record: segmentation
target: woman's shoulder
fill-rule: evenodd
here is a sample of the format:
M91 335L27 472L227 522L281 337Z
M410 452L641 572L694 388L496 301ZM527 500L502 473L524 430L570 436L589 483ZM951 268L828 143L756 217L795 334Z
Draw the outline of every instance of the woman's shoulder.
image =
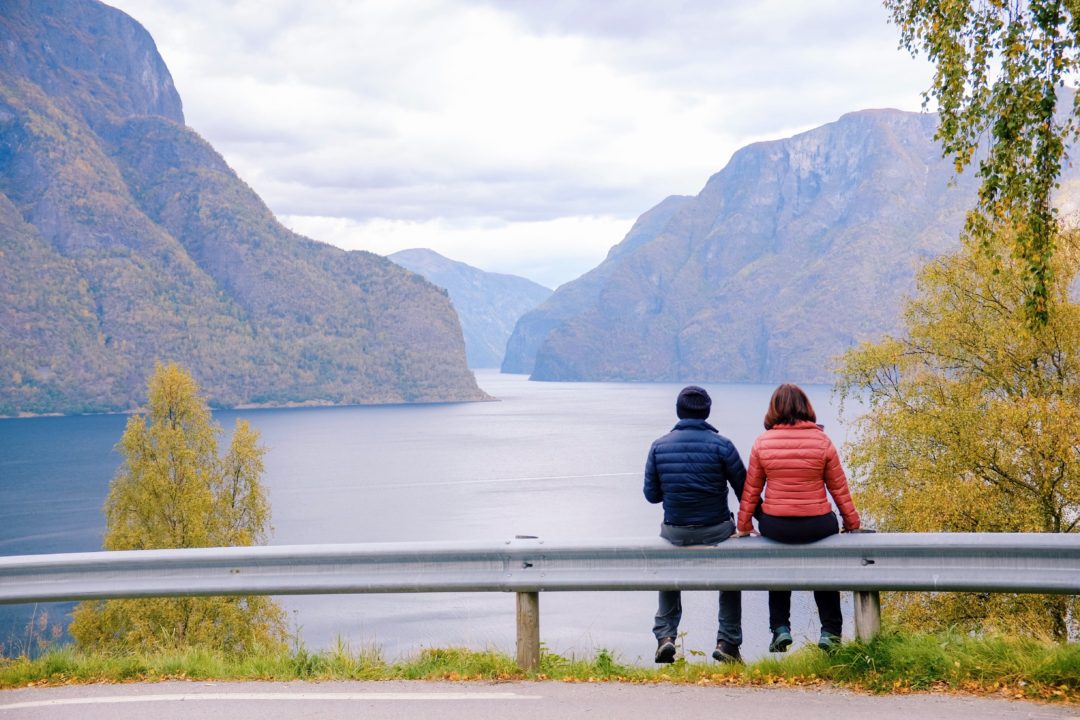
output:
M796 444L802 446L824 447L831 444L831 440L820 426L815 423L806 421L794 424L776 425L759 435L754 444L759 447Z
M766 430L759 437L759 439L791 434L797 434L801 435L809 433L817 433L824 434L823 427L816 423L809 421L800 421L793 424L778 424Z

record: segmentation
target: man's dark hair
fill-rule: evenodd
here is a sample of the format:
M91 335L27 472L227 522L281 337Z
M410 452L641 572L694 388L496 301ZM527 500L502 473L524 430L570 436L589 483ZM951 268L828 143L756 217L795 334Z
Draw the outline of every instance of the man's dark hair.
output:
M682 389L677 397L676 410L679 419L705 419L709 417L711 406L711 398L705 389L698 386L691 385Z

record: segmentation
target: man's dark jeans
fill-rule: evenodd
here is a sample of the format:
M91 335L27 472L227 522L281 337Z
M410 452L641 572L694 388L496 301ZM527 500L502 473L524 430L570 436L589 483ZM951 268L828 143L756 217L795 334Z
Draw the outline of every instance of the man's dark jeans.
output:
M704 545L716 545L725 540L733 534L735 527L731 520L714 525L689 527L662 524L660 536L676 546ZM742 643L741 620L741 592L736 590L719 592L719 607L717 641L724 641L737 647ZM653 630L655 638L676 637L682 614L681 592L677 590L664 590L659 592L659 605Z

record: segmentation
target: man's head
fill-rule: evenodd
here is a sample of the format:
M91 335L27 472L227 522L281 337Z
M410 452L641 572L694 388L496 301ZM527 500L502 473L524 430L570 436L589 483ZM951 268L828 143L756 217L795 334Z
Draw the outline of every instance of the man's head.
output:
M698 386L691 385L682 389L677 397L676 408L678 419L705 419L709 417L711 406L711 398L705 389Z

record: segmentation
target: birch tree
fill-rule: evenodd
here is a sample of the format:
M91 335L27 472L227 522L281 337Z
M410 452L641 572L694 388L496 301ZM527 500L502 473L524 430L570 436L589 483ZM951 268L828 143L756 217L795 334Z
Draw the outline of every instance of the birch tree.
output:
M1048 322L1052 290L1053 254L1060 226L1051 199L1065 159L1067 143L1076 139L1080 96L1062 89L1068 83L1075 84L1080 70L1080 3L1076 0L885 0L885 6L901 32L901 44L914 55L924 52L935 68L931 89L924 94L927 104L934 99L941 119L937 134L946 155L952 155L958 173L973 161L981 144L988 150L978 162L978 173L982 180L977 207L968 215L968 233L986 240L1008 241L1008 248L1020 264L1028 322L1036 325Z
M271 510L261 483L264 448L258 445L258 434L244 421L238 421L227 454L219 457L218 440L221 432L191 375L177 364L158 365L149 382L148 413L131 417L118 446L123 462L112 482L105 508L107 526L104 542L106 550L132 550L251 545L266 541ZM234 652L281 646L285 636L283 614L278 605L265 596L242 597L163 598L82 602L76 609L70 631L79 646L97 650L172 649L195 646Z

